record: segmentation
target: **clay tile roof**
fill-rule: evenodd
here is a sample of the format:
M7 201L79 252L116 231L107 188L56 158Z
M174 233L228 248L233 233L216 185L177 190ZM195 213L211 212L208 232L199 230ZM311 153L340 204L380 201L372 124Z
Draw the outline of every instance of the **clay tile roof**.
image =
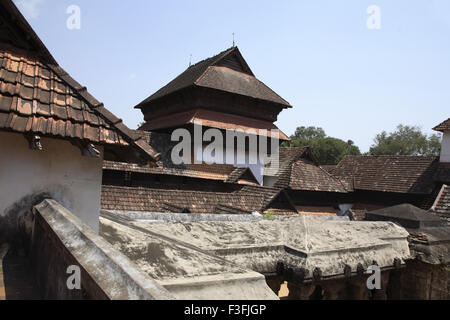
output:
M430 194L435 188L434 176L438 166L438 157L416 156L345 156L331 173L342 181L355 189L386 192L420 194Z
M257 184L259 183L248 168L238 168L231 165L213 164L193 164L187 165L183 168L179 167L171 168L173 167L165 167L161 166L157 167L152 167L129 163L110 161L103 161L103 170L131 172L159 175L167 175L187 177L202 179L215 180L222 181L226 183L238 183L240 179L245 179L249 183Z
M449 131L450 131L450 118L449 118L434 128L433 129L433 130L442 132Z
M139 104L136 108L139 108L150 102L158 99L185 88L193 86L204 87L246 96L275 103L282 105L286 108L291 108L290 104L282 98L267 86L256 78L242 56L237 47L232 47L212 57L191 66L181 74L165 86ZM224 62L234 60L231 65L236 65L236 68L232 68L228 62L224 68Z
M103 169L106 170L118 171L135 172L148 174L167 175L181 176L188 177L223 181L227 179L230 173L233 172L233 166L222 165L216 165L212 166L206 165L192 165L192 167L186 168L151 167L134 164L110 161L103 161Z
M58 65L18 10L11 1L2 1L1 5L11 16L15 17L19 30L28 36L34 49L25 50L14 46L9 43L0 43L0 130L24 133L33 133L41 135L88 141L95 144L126 146L130 145L146 157L155 160L160 156L147 144L131 130L124 125L121 120L110 112L83 87Z
M279 188L288 188L293 190L312 191L333 192L346 193L347 191L344 184L338 179L319 166L309 147L295 147L291 148L280 148L278 165L280 170L276 171L276 162L274 168L265 167L265 176L274 176L278 177L274 187Z
M439 165L434 176L435 181L444 183L445 184L450 184L450 164L446 163L439 163Z
M346 193L347 191L343 184L336 178L329 174L326 170L307 160L300 160L292 164L291 173L288 187L293 190L310 191L333 192L342 193Z
M291 164L305 156L308 151L308 147L292 147L288 148L279 148L279 154L278 159L273 160L273 163L265 165L264 174L266 176L279 176L283 170L290 170Z
M441 190L433 206L432 205L432 210L438 214L447 218L447 219L450 218L450 186L446 185L443 185Z
M108 210L138 211L157 212L165 212L170 213L182 208L192 213L226 213L245 213L249 214L255 211L262 212L268 208L272 202L276 201L282 191L271 188L246 186L237 191L231 192L210 192L186 190L171 190L144 188L113 186L104 185L102 188L102 208ZM295 214L296 212L295 207L282 208L282 213Z
M236 183L245 173L249 171L251 172L249 168L235 168L227 177L225 180L225 182L230 183Z

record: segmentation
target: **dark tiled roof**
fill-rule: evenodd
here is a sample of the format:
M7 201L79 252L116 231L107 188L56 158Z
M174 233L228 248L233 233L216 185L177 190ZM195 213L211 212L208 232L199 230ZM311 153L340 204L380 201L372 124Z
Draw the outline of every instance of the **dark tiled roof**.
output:
M449 118L434 128L433 129L433 130L442 132L449 131L450 131L450 118Z
M446 163L440 163L438 167L434 176L435 181L440 182L447 184L450 184L450 164Z
M312 191L329 192L346 193L347 191L342 183L336 178L332 176L326 171L319 166L306 160L299 160L292 165L289 184L288 187L293 190Z
M443 185L441 190L432 208L432 210L438 214L443 216L447 218L450 218L450 187L447 185Z
M251 172L249 168L235 168L227 177L225 180L225 182L230 183L235 183L246 173L250 171Z
M102 208L108 210L140 211L157 212L174 212L174 209L186 209L193 213L223 213L226 211L236 213L250 213L254 211L262 212L270 207L271 202L275 200L280 195L281 191L271 188L245 186L238 191L230 192L213 192L177 190L170 190L108 186L102 186ZM296 213L294 208L284 210L284 213Z
M430 194L435 188L434 176L438 166L438 157L414 156L345 156L331 173L345 183L349 188L353 187L354 189L398 193L425 194Z
M108 170L130 172L159 175L168 175L188 177L202 179L216 180L223 181L227 183L237 183L240 179L247 178L248 182L252 182L258 184L256 178L250 179L248 177L249 168L237 168L231 165L210 164L195 164L187 165L183 168L159 167L151 167L134 164L111 161L103 161L103 170Z
M18 10L11 1L2 1L0 5L13 18L14 26L10 26L14 32L23 34L33 48L25 50L15 47L10 43L0 43L0 130L4 130L23 133L28 133L89 141L95 144L100 144L126 146L130 145L148 158L156 159L160 156L147 144L122 123L122 120L116 117L111 113L83 87L77 82L59 66Z
M332 172L336 167L336 165L321 165L322 168L328 172Z
M406 228L436 227L444 226L444 221L437 216L431 213L416 207L410 204L402 204L394 206L372 211L366 213L366 220L373 221L377 221L384 220L393 221L397 222Z
M339 192L346 193L347 191L342 183L336 178L332 176L318 165L309 147L304 147L302 148L296 147L290 148L280 148L278 164L279 170L270 169L266 164L265 173L266 176L277 176L278 178L274 186L277 188L289 188L295 190L311 191L334 192Z
M288 148L279 148L279 154L278 159L273 160L273 164L268 164L265 166L264 173L265 176L280 176L284 171L289 170L292 164L303 157L308 157L307 152L308 154L309 148L307 147L292 147Z
M258 99L277 103L287 107L291 107L288 103L263 83L256 79L240 53L237 47L233 47L224 51L213 57L204 60L190 67L168 84L146 99L136 107L139 108L150 102L158 99L185 88L195 86L210 88L251 97ZM223 60L232 57L236 59L243 65L243 69L239 71L234 70L230 68L221 66Z

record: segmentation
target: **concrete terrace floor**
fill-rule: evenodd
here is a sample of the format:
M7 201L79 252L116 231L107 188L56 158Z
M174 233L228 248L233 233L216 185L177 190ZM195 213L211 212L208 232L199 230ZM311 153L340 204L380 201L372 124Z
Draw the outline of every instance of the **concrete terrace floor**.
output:
M0 245L0 300L38 300L42 298L36 285L32 268L30 265L27 257L17 252L8 249L8 245Z

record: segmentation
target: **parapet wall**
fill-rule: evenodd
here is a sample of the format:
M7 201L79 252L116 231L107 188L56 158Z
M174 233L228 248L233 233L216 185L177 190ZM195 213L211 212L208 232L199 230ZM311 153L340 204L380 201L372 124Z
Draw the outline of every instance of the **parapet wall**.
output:
M31 249L31 260L35 270L37 283L45 299L76 299L131 300L143 299L147 300L160 299L175 299L168 291L140 271L128 258L118 251L110 244L54 200L45 200L34 208L34 219ZM66 273L69 266L79 267L81 274L80 280L81 289L70 290L67 285L67 280L74 273Z

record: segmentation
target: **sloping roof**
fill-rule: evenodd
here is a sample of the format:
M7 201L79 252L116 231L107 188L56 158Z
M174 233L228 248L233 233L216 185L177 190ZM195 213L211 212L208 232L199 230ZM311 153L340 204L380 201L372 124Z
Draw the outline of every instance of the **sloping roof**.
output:
M279 148L278 159L275 158L272 162L265 165L264 172L264 176L280 176L283 170L290 170L291 164L303 157L308 157L308 153L310 150L306 147L291 147L287 148Z
M280 188L289 188L293 190L313 191L332 192L337 192L346 193L347 191L341 182L319 166L309 147L293 147L289 148L280 148L279 151L278 163L275 159L272 167L268 164L265 166L264 175L269 176L278 177L273 187Z
M438 196L435 201L435 202L432 207L432 211L433 211L442 216L448 218L450 218L450 186L446 185L443 185Z
M398 193L425 194L430 194L435 188L434 176L439 162L437 157L417 156L345 156L331 173L349 186L359 190L365 190Z
M336 178L332 176L326 171L319 166L306 160L299 160L291 165L291 168L288 187L293 190L310 191L330 192L347 193L347 191L343 184ZM275 186L282 186L278 182Z
M117 118L111 113L83 87L58 65L13 3L7 0L1 2L1 6L14 18L15 28L26 36L35 50L25 50L15 47L9 43L0 43L0 130L4 130L22 133L35 133L41 135L83 140L96 144L127 146L131 145L142 154L151 159L157 159L159 155L144 141L123 124L121 119Z
M245 186L238 191L230 192L211 192L183 190L169 190L145 188L128 187L108 186L104 185L102 188L102 197L101 201L103 209L110 210L138 211L155 212L165 212L170 213L174 211L168 207L183 208L192 213L224 213L224 206L230 210L234 207L238 213L244 212L249 213L256 211L262 212L281 194L280 190L270 188L251 186ZM296 213L295 208L290 208L284 213Z
M449 131L450 131L450 118L449 118L434 128L433 129L433 130L442 132Z
M133 172L158 175L168 175L214 180L224 181L226 183L237 183L242 178L247 178L248 181L257 184L259 183L253 176L249 168L238 168L231 165L211 164L196 164L186 165L185 168L157 167L151 167L134 164L111 161L103 161L103 170L121 171L128 172ZM250 171L251 176L248 175Z
M272 102L282 105L286 108L291 108L290 104L263 83L256 78L246 63L237 47L233 47L224 51L213 57L203 60L196 64L191 66L185 71L165 86L135 107L140 108L148 103L188 87L194 86L210 88ZM230 63L224 63L228 60L234 60L232 64L240 66L237 68L230 67Z
M236 183L244 174L248 174L250 173L253 177L253 178L256 182L256 178L253 175L253 174L249 168L242 167L240 168L235 168L228 176L225 180L225 182L230 183Z
M450 184L450 164L446 163L439 163L439 165L435 173L434 177L435 181L444 183L445 184Z
M154 119L148 120L139 130L149 131L156 130L163 128L168 128L177 127L189 124L198 125L226 130L242 130L249 133L254 132L254 134L276 138L283 140L291 140L278 127L271 122L230 114L222 113L214 111L202 109L196 109L178 113ZM276 136L274 130L278 130L278 136ZM259 131L257 130L267 130L267 132Z
M385 220L397 222L406 228L436 227L444 226L444 221L437 216L426 211L416 207L410 204L402 204L394 206L372 211L366 213L366 220L375 221Z

